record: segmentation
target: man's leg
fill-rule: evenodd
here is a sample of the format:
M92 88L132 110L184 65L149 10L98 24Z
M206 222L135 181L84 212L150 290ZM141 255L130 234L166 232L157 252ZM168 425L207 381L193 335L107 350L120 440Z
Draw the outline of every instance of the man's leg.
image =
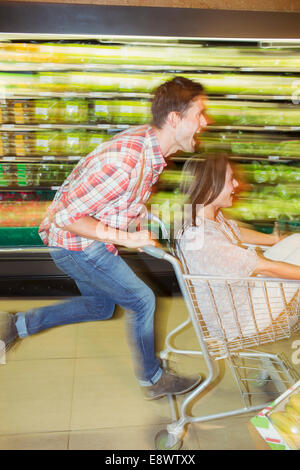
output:
M15 315L16 319L16 325L19 337L23 338L49 328L57 326L82 322L105 320L109 319L113 316L115 305L114 301L101 290L101 288L95 289L87 279L86 275L82 271L70 252L66 250L60 250L51 253L54 261L58 268L67 274L75 281L82 296L77 297L52 305L44 307L32 309L24 313L19 313Z
M108 319L112 316L115 304L119 304L127 311L126 316L130 336L136 373L141 385L150 385L160 377L161 371L154 349L154 341L153 324L155 308L155 297L150 288L138 278L120 256L115 256L108 251L103 243L95 242L82 252L77 252L66 250L53 250L51 254L57 266L75 281L82 295L62 303L31 310L15 315L18 332L20 337L25 337L51 327L73 323Z
M135 275L122 258L113 255L106 250L103 244L94 243L84 253L87 266L86 271L90 272L91 264L95 273L94 279L102 279L101 289L111 296L115 302L125 308L128 329L130 333L134 364L136 365L136 375L145 392L145 398L154 399L170 394L181 394L189 391L199 384L201 376L188 378L174 375L167 371L160 368L154 349L154 324L155 296L149 287Z
M153 322L155 306L155 297L151 290L139 279L122 259L108 252L103 243L95 242L83 252L71 252L66 250L54 251L52 255L58 267L76 281L80 289L85 291L83 296L64 303L27 312L17 315L17 327L21 337L53 326L84 321L99 320L107 318L111 316L115 304L119 304L128 311L127 316L134 361L139 382L149 390L148 398L157 398L168 393L184 393L200 381L170 376L162 373L154 351L154 341ZM91 299L98 300L93 304L95 308L91 308ZM163 390L157 386L163 379ZM89 295L94 292L94 296Z

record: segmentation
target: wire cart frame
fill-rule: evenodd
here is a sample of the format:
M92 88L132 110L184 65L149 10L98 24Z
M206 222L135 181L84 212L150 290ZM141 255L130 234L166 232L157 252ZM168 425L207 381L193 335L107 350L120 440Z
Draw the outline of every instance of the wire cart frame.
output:
M262 391L250 391L254 381L257 387L271 383L278 397L298 379L297 375L284 358L279 355L253 350L261 345L291 337L300 327L300 282L273 278L251 277L243 279L192 275L186 273L183 261L159 248L147 246L142 249L148 254L169 262L173 268L188 311L188 319L167 334L165 348L160 354L165 367L170 353L189 355L202 355L208 370L208 375L195 389L186 396L179 409L178 416L172 395L168 395L173 422L156 436L155 444L157 449L170 450L180 449L182 442L182 437L185 425L190 423L201 422L257 411L268 406L271 402L252 404L254 395L263 395ZM221 358L226 360L232 373L244 406L241 408L206 416L189 416L187 409L189 404L199 395L206 390L219 374L218 362ZM201 350L185 350L174 348L171 344L171 339L187 326L192 324ZM234 333L222 320L222 307L218 303L216 291L222 288L222 293L226 292L232 313L231 323L235 328ZM206 302L209 298L211 310L211 318L205 321L201 313L201 297L204 287L206 291ZM247 325L252 320L250 328L242 324L240 312L237 307L236 296L243 291L243 309L247 308ZM281 313L275 318L274 309ZM239 298L239 309L241 303Z

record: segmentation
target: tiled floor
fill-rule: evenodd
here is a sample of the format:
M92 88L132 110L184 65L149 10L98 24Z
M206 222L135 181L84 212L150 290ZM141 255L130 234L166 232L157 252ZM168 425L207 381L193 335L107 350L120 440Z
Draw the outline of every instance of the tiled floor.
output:
M170 409L167 398L152 402L145 402L135 379L125 332L123 313L121 309L117 309L114 318L108 321L68 325L48 330L20 341L7 355L5 365L0 365L0 449L82 449L127 450L154 449L154 436L171 421ZM187 425L182 449L255 449L255 444L248 428L248 422L253 414ZM196 399L192 411L192 415L205 415L224 411L241 404L229 371L221 360L221 380L208 390L203 397ZM186 308L181 298L159 298L156 319L157 350L162 350L166 333L186 317ZM202 358L186 358L173 356L171 364L176 371L188 374L207 373ZM53 302L44 300L0 299L0 310L19 311ZM295 337L267 347L274 352L283 352L291 362ZM196 346L194 331L188 328L176 338L175 345L183 348ZM294 365L298 370L300 374L300 365Z

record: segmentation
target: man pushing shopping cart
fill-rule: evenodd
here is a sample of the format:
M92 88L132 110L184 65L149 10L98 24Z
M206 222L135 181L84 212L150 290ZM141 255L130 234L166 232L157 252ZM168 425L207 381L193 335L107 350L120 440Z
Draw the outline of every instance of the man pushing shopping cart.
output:
M117 135L107 142L101 144L86 157L82 158L56 194L39 229L39 233L45 245L49 246L51 256L58 267L76 282L82 296L60 304L12 314L0 312L0 338L8 349L17 338L23 338L53 326L81 322L111 319L116 303L124 308L129 329L136 375L147 399L156 399L170 393L175 394L185 393L195 387L202 379L180 377L162 369L155 355L153 325L155 309L155 297L151 289L138 278L118 254L116 245L137 249L145 245L154 246L155 242L147 230L132 233L128 231L129 224L138 218L151 193L151 188L166 165L166 158L177 151L193 152L195 144L194 135L206 127L204 91L202 85L182 77L176 77L158 87L152 102L153 123L132 128Z

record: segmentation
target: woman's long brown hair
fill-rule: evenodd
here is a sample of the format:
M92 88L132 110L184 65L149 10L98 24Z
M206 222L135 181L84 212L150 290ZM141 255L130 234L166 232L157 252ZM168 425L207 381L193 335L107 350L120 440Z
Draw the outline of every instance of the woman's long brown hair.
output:
M186 162L183 168L183 180L180 189L182 193L187 194L189 198L189 202L192 206L192 225L196 226L196 212L197 204L202 204L205 206L213 202L219 195L224 188L227 168L227 166L230 162L228 156L225 154L217 154L207 154L203 156L196 156L186 161Z

